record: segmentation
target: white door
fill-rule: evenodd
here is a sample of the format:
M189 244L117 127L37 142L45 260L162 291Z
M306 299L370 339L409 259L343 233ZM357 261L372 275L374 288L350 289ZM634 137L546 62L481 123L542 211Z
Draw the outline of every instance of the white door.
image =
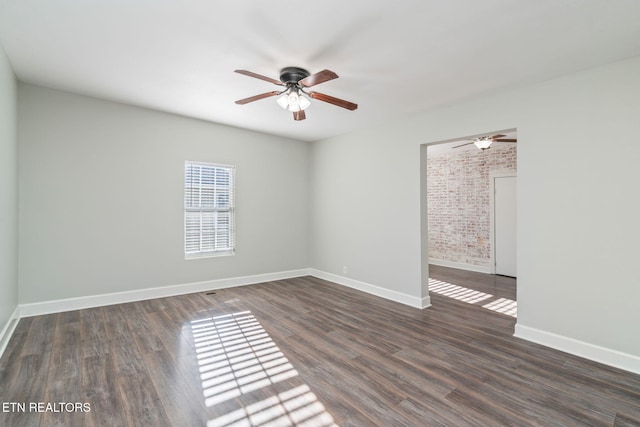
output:
M495 270L496 274L517 277L516 264L516 176L494 177L494 204Z

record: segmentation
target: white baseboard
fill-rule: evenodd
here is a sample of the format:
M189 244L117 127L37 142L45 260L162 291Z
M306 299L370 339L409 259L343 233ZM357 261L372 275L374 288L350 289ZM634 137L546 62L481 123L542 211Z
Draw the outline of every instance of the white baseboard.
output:
M0 358L2 356L16 327L20 319L20 308L21 307L17 306L4 327L0 333Z
M123 303L166 297L190 293L248 285L271 281L280 280L310 275L387 299L417 308L425 308L431 305L429 296L419 298L345 277L313 269L302 269L281 272L206 281L152 288L55 300L19 305L19 317L28 317Z
M529 341L594 361L638 374L640 374L640 357L581 341L523 325L516 324L514 336Z
M326 272L311 268L309 272L310 275L321 279L329 281L358 290L399 303L422 309L429 307L431 305L429 296L420 298L402 293L377 286L335 274Z
M487 266L481 266L465 263L442 260L434 258L429 258L429 264L465 270L483 273L491 274L491 268Z
M20 305L20 317L26 317L55 313L88 308L110 305L171 296L254 284L309 275L308 269L301 269L288 271L206 281L129 291L72 298L26 304Z

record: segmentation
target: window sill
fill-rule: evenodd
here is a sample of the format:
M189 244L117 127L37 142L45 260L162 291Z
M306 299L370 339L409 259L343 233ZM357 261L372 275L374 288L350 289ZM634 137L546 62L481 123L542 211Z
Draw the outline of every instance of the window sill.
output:
M191 254L185 254L185 260L190 260L208 258L213 258L236 255L234 250L229 250L231 251L221 251L201 253Z

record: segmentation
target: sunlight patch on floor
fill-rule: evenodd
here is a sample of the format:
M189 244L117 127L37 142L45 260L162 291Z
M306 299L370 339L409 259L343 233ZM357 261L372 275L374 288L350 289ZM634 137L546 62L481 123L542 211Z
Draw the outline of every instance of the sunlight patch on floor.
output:
M514 317L516 317L517 313L517 302L509 299L504 298L500 298L496 300L482 306L485 308Z
M208 422L206 427L217 427L264 426L268 425L281 426L331 426L335 425L331 416L325 411L323 406L307 386L303 385L231 412Z
M429 278L429 290L439 294L445 296L473 304L480 302L493 297L493 295L481 292L442 281Z
M275 392L272 386L300 375L273 341L250 311L240 312L192 321L191 327L196 350L201 382L206 406L224 408L225 414L209 421L207 427L278 426L328 427L336 425L331 416L306 384L294 387L281 392ZM270 394L265 398L245 405L240 397L254 393Z
M477 304L485 302L481 307L513 317L517 317L517 302L513 300L505 298L498 298L493 295L435 279L429 277L429 292L431 292L458 300L471 304ZM486 301L493 298L495 298L491 301Z

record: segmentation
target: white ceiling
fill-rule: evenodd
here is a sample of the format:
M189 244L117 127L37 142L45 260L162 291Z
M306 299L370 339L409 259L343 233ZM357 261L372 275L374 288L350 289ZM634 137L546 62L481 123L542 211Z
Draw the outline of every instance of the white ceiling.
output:
M205 0L0 0L0 38L20 81L308 141L329 137L487 92L539 81L640 54L640 0L325 0L321 2L242 0L225 2ZM354 112L314 100L304 121L295 123L291 114L278 107L273 97L242 106L233 101L279 88L273 84L234 73L234 69L245 69L277 79L284 66L301 66L313 73L326 68L335 71L341 78L313 87L317 91L360 104Z

